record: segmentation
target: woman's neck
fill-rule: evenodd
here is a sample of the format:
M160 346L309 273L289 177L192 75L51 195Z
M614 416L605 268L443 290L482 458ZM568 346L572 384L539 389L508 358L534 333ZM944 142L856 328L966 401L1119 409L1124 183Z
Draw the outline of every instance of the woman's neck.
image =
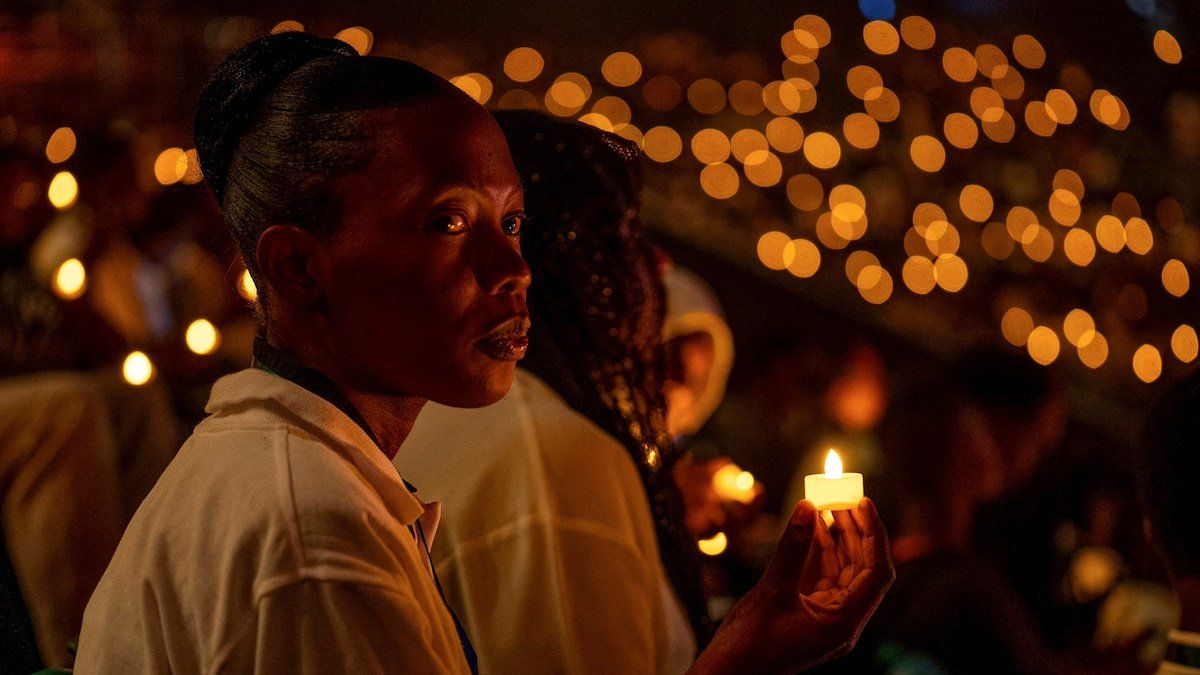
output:
M426 402L423 398L411 397L385 396L350 390L339 383L338 387L367 423L381 449L390 461L394 458L403 442L410 433L418 415Z
M355 385L353 379L347 376L341 368L327 356L328 352L304 341L288 340L277 334L268 334L268 340L271 344L288 353L305 367L315 370L328 379L358 415L366 426L381 450L389 459L393 459L410 432L419 413L427 401L421 397L397 395L387 395L367 391Z

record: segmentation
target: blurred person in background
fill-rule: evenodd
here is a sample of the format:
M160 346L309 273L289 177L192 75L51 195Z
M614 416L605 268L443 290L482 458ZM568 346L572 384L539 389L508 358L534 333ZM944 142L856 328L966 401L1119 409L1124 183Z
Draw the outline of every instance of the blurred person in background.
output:
M1117 478L1130 474L1105 467L1104 453L1087 441L1071 450L1065 446L1069 409L1067 393L1051 369L1039 365L1023 354L998 346L978 345L961 356L951 370L962 393L961 405L966 439L978 446L971 450L990 464L993 481L986 487L989 496L976 513L971 545L1011 582L1035 617L1039 631L1056 651L1088 649L1098 604L1119 579L1123 564L1117 539L1123 509L1113 497Z
M526 185L531 224L522 241L532 269L530 349L511 392L496 405L467 412L429 406L396 459L402 470L445 504L447 513L432 554L450 598L480 648L481 671L497 673L568 672L672 673L715 670L753 671L814 665L848 649L890 574L883 559L860 588L847 589L843 606L835 609L813 583L823 573L812 567L834 541L807 501L797 507L764 579L733 609L707 649L695 656L711 630L706 603L696 575L696 539L688 532L671 466L676 459L664 393L663 292L652 252L639 223L640 185L636 145L588 126L551 119L536 113L498 114ZM885 537L867 499L851 519L841 511L838 527L847 543L868 537L846 562L878 548ZM801 604L774 619L759 614L771 604L780 609ZM684 398L703 401L697 377ZM681 431L697 421L694 414L676 416ZM780 574L802 574L782 591ZM701 347L683 358L712 359Z
M663 325L663 386L668 430L680 452L673 468L673 479L680 489L687 529L694 537L707 538L731 525L743 526L756 514L761 506L762 485L755 482L752 498L744 502L727 499L714 489L714 476L733 462L726 456L698 457L691 452L691 440L712 415L723 400L734 357L733 339L714 291L697 275L660 254L659 267L664 290L665 314Z
M865 633L860 648L844 665L832 664L829 672L1016 673L1053 673L1076 672L1073 666L1048 650L1027 607L1003 574L972 548L972 536L978 509L998 495L1009 478L1001 461L973 436L979 430L965 421L960 399L946 382L934 381L894 397L880 430L887 481L879 485L880 500L897 519L891 525L898 580Z
M1200 674L1200 504L1197 500L1197 487L1200 483L1200 455L1197 451L1197 440L1200 436L1200 375L1192 374L1169 389L1155 406L1149 418L1139 459L1138 482L1147 536L1161 555L1178 601L1178 628L1169 632L1166 652L1157 672L1161 675Z
M47 179L34 155L11 147L0 152L0 535L0 595L0 669L19 673L45 666L64 667L72 663L72 646L79 634L84 608L115 547L123 526L119 452L111 422L118 413L109 403L109 383L120 377L117 367L124 343L81 299L64 299L54 292L54 279L38 277L31 264L31 250L51 215L43 196Z

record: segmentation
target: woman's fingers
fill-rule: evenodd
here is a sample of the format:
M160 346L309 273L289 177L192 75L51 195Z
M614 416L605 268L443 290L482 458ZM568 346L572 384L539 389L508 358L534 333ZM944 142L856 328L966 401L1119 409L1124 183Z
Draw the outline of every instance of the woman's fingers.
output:
M894 572L887 535L873 501L864 497L856 508L851 512L854 520L858 527L862 537L862 559L865 567L877 567L886 568L889 578L894 576Z
M851 511L834 511L834 520L837 530L838 540L845 552L850 564L861 565L863 556L863 545L860 527L854 519Z
M794 583L800 579L809 556L817 526L817 514L811 503L806 500L801 500L796 507L764 575L764 579L776 584L782 584L790 580Z
M894 567L891 560L885 531L873 503L868 499L864 498L853 512L854 519L862 535L862 567L847 586L847 604L859 608L863 613L864 620L872 614L895 577Z

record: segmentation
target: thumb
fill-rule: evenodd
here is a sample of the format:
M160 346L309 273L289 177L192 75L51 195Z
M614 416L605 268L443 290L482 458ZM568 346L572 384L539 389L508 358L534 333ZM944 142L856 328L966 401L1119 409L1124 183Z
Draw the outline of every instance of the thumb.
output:
M798 578L804 568L813 540L816 524L817 512L809 500L801 500L796 507L764 575L773 577L776 582L789 578Z

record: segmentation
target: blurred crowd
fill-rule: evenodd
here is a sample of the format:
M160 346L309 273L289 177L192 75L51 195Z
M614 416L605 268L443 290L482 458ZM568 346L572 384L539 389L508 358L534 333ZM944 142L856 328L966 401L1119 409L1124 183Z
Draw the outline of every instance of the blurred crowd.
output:
M825 672L1153 672L1180 613L1160 562L1146 542L1134 482L1140 420L1096 421L1095 392L993 335L941 353L911 344L912 332L953 330L960 318L905 305L907 336L879 321L866 330L841 314L712 258L720 236L692 248L681 237L703 238L713 222L765 211L763 192L745 190L725 212L693 199L695 177L650 173L647 211L674 263L666 262L670 424L688 452L674 472L686 499L688 528L704 554L709 613L716 620L758 579L792 505L803 496L803 476L820 472L826 451L835 447L851 470L861 471L889 526L899 577L854 653ZM84 608L128 520L203 410L213 380L248 364L254 335L253 292L210 197L195 185L159 186L138 135L117 123L75 127L79 143L69 165L77 185L63 209L51 205L46 193L59 168L46 157L47 130L0 116L0 577L0 663L67 665ZM1200 116L1194 95L1180 93L1166 110L1172 165L1157 178L1139 177L1146 192L1173 191L1187 207L1196 185L1174 185L1200 162ZM870 192L872 221L907 220L907 191L942 191L942 183L905 181L891 166L855 155L845 168ZM1008 159L999 148L976 165L949 168L965 181L984 171L1013 177L1002 190L1017 199L1032 174L1053 174L1062 156ZM1055 274L1034 273L1023 258L1006 272L977 276L991 297L1040 298L1070 267L1058 260ZM1119 161L1094 139L1081 134L1067 137L1090 185L1105 194L1118 191ZM833 326L819 331L769 330L781 303L746 299L774 294ZM906 98L911 134L939 125L923 97ZM1200 259L1195 231L1180 220L1176 253L1191 265ZM1144 293L1141 317L1114 317L1113 335L1168 324L1146 316ZM760 217L752 227L803 232L814 226L806 212L790 223ZM985 259L973 233L962 255ZM1047 304L1050 311L1074 302L1068 290ZM741 331L752 334L752 350L734 344ZM688 216L666 223L667 205ZM896 152L886 139L874 155Z

